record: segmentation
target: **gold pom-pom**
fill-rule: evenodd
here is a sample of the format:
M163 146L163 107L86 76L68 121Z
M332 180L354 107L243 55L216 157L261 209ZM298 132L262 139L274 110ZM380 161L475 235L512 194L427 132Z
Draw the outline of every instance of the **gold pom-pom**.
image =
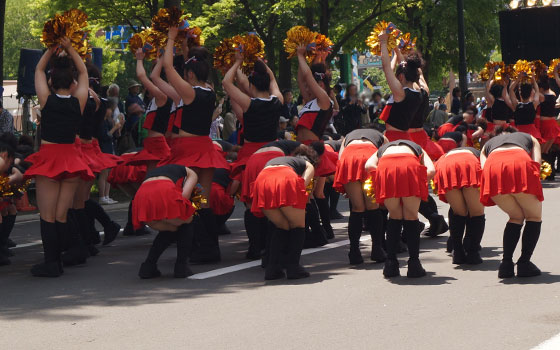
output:
M521 78L521 83L526 83L530 82L531 78L534 77L534 70L535 66L525 60L518 60L514 65L513 67L514 71L514 78L522 77Z
M540 176L541 180L544 180L552 174L552 169L551 165L547 162L542 162L540 169Z
M316 179L312 178L308 185L306 187L306 192L309 196L311 194L314 188L315 184L315 180Z
M401 51L404 55L415 49L416 45L417 38L416 37L412 38L410 33L406 33L396 40L398 41L397 46Z
M88 48L87 35L87 14L80 10L76 9L72 9L61 14L55 14L53 18L44 24L42 35L40 40L46 48L51 48L60 45L62 38L67 37L71 42L72 46L83 59L91 52L91 48Z
M231 68L235 61L235 55L236 51L240 51L244 58L241 68L245 74L250 74L252 71L256 60L264 58L264 42L255 34L251 33L244 35L237 35L231 38L222 40L222 41L215 50L214 55L214 67L219 70L224 74Z
M190 201L193 208L198 211L202 208L202 205L204 205L208 203L206 196L202 194L202 187L198 185L194 188L194 189L191 195Z
M195 27L191 27L186 30L186 35L187 43L189 48L194 47L200 46L204 45L204 41L201 35L202 35L202 31L200 27L194 26Z
M481 149L480 139L478 138L473 138L472 140L474 148L478 150L482 150Z
M438 191L435 184L434 180L432 180L434 179L430 180L429 184L431 189L432 189L432 192L436 195L438 195Z
M234 57L235 53L235 48L233 38L226 38L228 39L223 39L214 51L213 60L214 67L219 70L223 74L225 74L233 64L235 59Z
M366 40L366 44L370 49L371 53L374 55L381 56L381 46L379 40L379 35L384 32L390 35L387 42L387 48L390 56L398 43L397 40L400 36L401 33L392 22L382 21L377 23L374 28L370 35Z
M364 181L363 186L363 190L366 195L371 201L371 203L376 203L375 190L375 189L372 178L370 177Z
M332 51L333 42L326 36L322 34L317 33L315 41L315 55L316 57L318 53L325 53L330 54Z
M514 77L515 70L514 69L512 64L508 64L510 65L503 65L499 68L498 69L495 74L494 79L498 84L505 84L507 79L510 79Z
M485 66L480 73L480 77L481 81L486 81L490 79L491 77L492 72L497 70L500 68L504 67L504 63L502 62L498 62L490 61L485 64Z
M546 76L548 68L541 60L534 60L536 61L532 61L531 64L533 67L535 78L536 79L537 79L543 76Z
M308 62L312 61L314 57L314 52L316 48L317 44L315 41L317 37L317 33L313 32L304 26L295 26L287 31L287 37L283 40L285 52L288 54L288 59L295 57L297 53L297 46L303 45L307 47L307 51L306 58ZM327 40L329 39L325 37Z
M560 58L558 58L550 61L550 65L549 65L547 73L549 78L554 78L554 71L557 70L558 70L558 66L560 65Z
M159 49L161 49L166 38L160 33L155 32L152 28L148 28L134 35L129 41L129 47L130 51L134 54L136 53L137 49L141 48L145 54L146 59L151 60L156 59L158 56Z
M184 19L182 10L175 7L169 8L163 8L159 9L158 13L152 18L152 28L156 31L161 32L167 34L170 27L180 27Z

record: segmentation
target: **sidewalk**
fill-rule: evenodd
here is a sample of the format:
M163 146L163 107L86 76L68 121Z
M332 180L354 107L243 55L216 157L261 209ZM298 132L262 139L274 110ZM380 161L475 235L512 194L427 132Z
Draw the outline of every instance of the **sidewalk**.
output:
M33 212L19 212L16 218L16 223L28 222L29 221L39 220L39 214L38 210ZM129 205L129 201L125 202L120 202L116 204L110 205L103 205L102 207L108 212L119 210L124 210L122 209L128 210Z

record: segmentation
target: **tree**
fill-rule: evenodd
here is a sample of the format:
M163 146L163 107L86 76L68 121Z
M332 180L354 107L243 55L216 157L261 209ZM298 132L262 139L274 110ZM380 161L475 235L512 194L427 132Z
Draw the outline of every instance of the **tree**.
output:
M0 75L2 78L0 81L0 88L2 88L3 86L4 68L4 36L5 16L6 4L6 0L0 0ZM1 93L4 89L0 89ZM2 99L2 97L0 94L0 99Z

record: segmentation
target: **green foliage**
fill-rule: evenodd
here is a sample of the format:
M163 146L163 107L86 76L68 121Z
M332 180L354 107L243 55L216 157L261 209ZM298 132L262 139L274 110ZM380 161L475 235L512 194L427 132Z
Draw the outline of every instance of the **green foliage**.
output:
M368 79L375 86L382 86L380 91L382 95L390 94L391 92L387 82L384 74L382 70L378 68L367 68L362 74L364 79Z
M103 53L102 85L108 85L114 82L117 78L117 76L122 75L125 71L125 61L122 59L123 53L115 51L119 45L115 42L105 40L105 36L102 31L100 31L101 28L94 29L91 31L90 40L92 47L102 48ZM99 37L97 34L99 31Z

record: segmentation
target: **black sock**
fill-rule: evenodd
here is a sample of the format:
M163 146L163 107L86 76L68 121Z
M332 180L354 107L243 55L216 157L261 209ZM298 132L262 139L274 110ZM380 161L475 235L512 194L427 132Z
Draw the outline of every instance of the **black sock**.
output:
M260 239L260 225L259 218L252 213L250 209L246 209L244 213L244 221L246 232L249 242L249 252L256 254L261 252L260 251L261 244Z
M522 252L519 261L524 262L530 261L540 236L542 222L526 221L525 226L523 231L522 242Z
M303 249L305 237L305 228L294 228L289 231L289 243L288 250L286 258L286 265L288 269L289 274L289 269L300 265L300 261L301 253Z
M156 264L159 258L164 251L172 244L176 237L176 232L164 231L160 231L156 236L150 249L147 257L145 262L148 263Z
M322 224L326 232L329 233L328 231L332 232L332 228L330 218L330 210L328 202L329 201L325 198L316 198L315 200L320 216Z
M371 236L373 245L381 245L384 237L383 220L384 222L383 216L383 212L379 209L374 210L367 210L365 214L366 216L366 224Z
M91 235L89 234L88 227L88 217L86 213L85 209L77 209L76 208L75 213L76 220L79 226L78 227L78 232L82 237L82 239L86 245L87 246L92 245L91 239Z
M415 259L419 258L420 240L420 233L418 228L419 226L419 220L403 220L403 234L406 238L406 242L408 249L410 259Z
M463 242L463 238L467 221L467 217L454 214L452 217L449 217L449 229L451 237L453 244L453 248L455 252L464 251Z
M467 218L465 238L464 242L469 242L465 244L465 249L467 253L474 253L478 251L484 233L485 227L485 215L484 215Z
M312 239L318 241L326 241L326 234L321 224L318 211L315 200L311 200L306 206L306 226L310 227L312 235Z
M503 240L503 261L512 261L514 252L519 240L521 234L521 230L524 225L508 222L505 227L504 231Z
M364 213L360 212L351 212L348 221L348 234L350 242L351 248L359 248L360 243L360 239L362 231L362 219Z
M8 245L6 244L15 224L16 219L16 215L7 215L2 217L2 223L0 226L0 247Z
M193 226L190 224L181 225L176 233L177 247L177 264L183 264L187 263L188 256L190 255L192 247L193 235L194 234L193 230Z
M108 228L112 223L112 221L102 206L98 203L89 198L85 203L85 210L88 214L96 219L104 228ZM131 213L132 214L131 210L132 200L129 206L129 219L132 223L131 217Z
M64 234L62 226L63 224L58 222L52 223L40 219L40 225L41 235L43 246L45 263L56 263L60 262L60 255L61 251L59 241L59 235Z
M390 217L387 224L387 243L386 241L387 255L388 259L394 260L397 258L397 254L399 250L401 232L403 225L403 220L391 219Z

